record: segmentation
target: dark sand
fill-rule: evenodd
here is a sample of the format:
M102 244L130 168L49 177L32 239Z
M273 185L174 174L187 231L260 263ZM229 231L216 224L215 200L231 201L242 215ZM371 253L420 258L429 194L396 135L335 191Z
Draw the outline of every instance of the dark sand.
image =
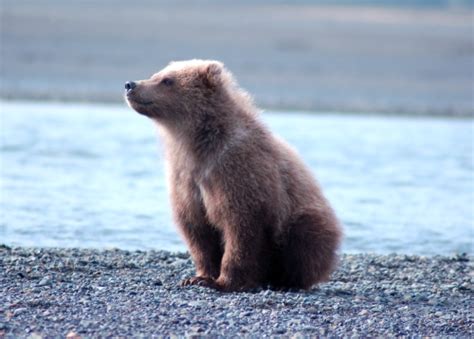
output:
M191 4L179 1L118 1L2 0L1 5L1 98L88 101L121 101L123 83L127 80L145 78L174 59L205 58L220 59L234 72L241 84L253 94L260 105L267 108L318 110L474 115L473 76L474 63L473 12L465 9L428 9L357 7L329 7L306 4L276 4L266 0L222 3L215 1L207 1Z
M389 255L344 255L331 281L309 291L280 292L263 289L254 293L220 293L203 287L180 287L178 282L194 273L192 263L186 254L159 251L133 252L115 250L103 251L79 249L50 249L10 248L0 245L0 337L19 338L63 337L74 332L83 337L130 337L201 335L232 337L247 335L252 337L287 336L312 337L320 335L331 337L353 336L357 337L430 336L472 337L474 333L473 315L472 262L468 256L432 257Z

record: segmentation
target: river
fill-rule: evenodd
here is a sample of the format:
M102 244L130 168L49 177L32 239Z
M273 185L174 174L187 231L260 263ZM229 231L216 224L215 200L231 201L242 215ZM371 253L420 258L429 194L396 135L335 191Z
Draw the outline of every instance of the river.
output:
M0 242L12 246L70 247L186 250L173 224L164 180L162 150L155 128L151 122L123 105L22 102L0 101L1 113ZM411 253L428 255L464 252L473 253L474 187L473 142L474 118L404 117L351 114L333 114L294 112L264 112L261 117L271 129L295 146L314 172L344 225L343 252Z

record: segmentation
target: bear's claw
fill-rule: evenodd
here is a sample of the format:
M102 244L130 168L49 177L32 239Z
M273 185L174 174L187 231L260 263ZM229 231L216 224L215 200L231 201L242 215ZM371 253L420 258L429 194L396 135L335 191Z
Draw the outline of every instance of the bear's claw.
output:
M207 277L197 276L190 278L186 279L181 282L181 286L189 286L194 285L211 288L218 289L218 286L213 278Z

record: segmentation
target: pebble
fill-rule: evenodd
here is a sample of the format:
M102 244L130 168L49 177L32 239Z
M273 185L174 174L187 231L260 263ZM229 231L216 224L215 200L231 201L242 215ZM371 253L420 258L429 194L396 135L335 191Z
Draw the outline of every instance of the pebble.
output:
M84 320L84 319L80 321L80 326L85 327L83 328L87 328L93 324L93 322L89 320Z
M65 337L71 339L86 337L161 337L165 336L256 337L288 337L293 338L316 337L388 337L405 336L474 337L471 311L474 307L471 283L473 267L471 257L466 255L456 257L359 254L342 255L339 267L333 274L330 281L307 291L282 292L265 289L247 293L223 293L200 287L180 287L180 280L193 274L194 270L188 254L159 251L139 251L68 249L37 249L0 246L0 334L8 338L26 338Z
M38 286L46 286L51 285L51 278L48 276L46 276L42 278L38 284Z
M26 312L27 312L28 309L26 308L18 308L14 310L13 314L14 316L18 316Z
M66 336L66 339L81 339L81 336L77 333L73 331L69 332L68 332Z

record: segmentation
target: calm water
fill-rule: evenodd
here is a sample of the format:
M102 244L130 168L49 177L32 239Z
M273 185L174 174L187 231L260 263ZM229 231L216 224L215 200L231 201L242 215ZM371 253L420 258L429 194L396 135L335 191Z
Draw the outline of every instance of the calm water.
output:
M184 246L173 226L165 186L160 146L153 124L124 106L1 102L0 242L10 245L41 246L185 250ZM262 117L272 129L296 147L314 171L344 224L345 231L344 252L396 252L425 254L463 252L473 253L474 187L473 142L474 119L404 118L349 115L315 115L295 113L264 113Z

